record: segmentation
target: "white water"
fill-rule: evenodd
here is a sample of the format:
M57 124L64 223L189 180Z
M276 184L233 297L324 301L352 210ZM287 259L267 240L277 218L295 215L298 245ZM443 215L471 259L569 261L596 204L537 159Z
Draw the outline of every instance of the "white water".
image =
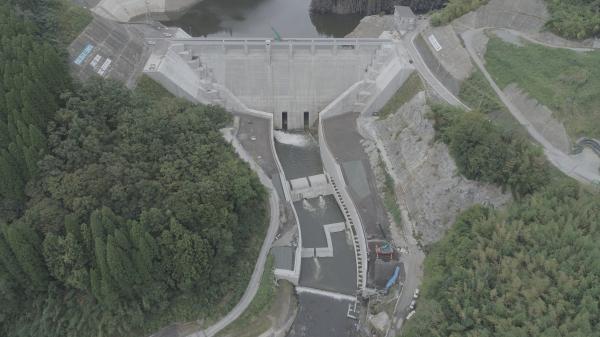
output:
M315 212L316 210L316 209L307 199L303 199L303 208L308 211L311 212Z
M321 194L319 197L319 207L322 209L326 207L326 203L324 198Z
M333 292L321 290L319 289L297 286L295 290L299 293L309 293L321 296L323 296L343 301L356 301L356 297L344 294Z
M280 143L294 146L303 147L310 145L310 138L306 134L294 133L288 133L274 129L273 133L276 140Z
M313 257L313 258L315 265L315 279L319 280L320 278L321 280L321 268L319 259L317 257Z

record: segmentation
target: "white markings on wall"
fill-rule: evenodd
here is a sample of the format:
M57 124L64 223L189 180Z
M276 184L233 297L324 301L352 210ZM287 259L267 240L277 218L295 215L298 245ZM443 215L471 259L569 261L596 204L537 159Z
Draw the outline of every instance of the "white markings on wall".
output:
M96 69L97 66L99 62L102 58L102 56L98 54L98 55L95 56L90 63L90 66L95 69Z
M97 72L100 76L104 76L106 73L112 61L110 58L107 58L100 68Z
M81 65L86 58L87 58L94 48L94 46L90 44L87 44L86 46L81 52L78 56L73 62L78 65Z
M432 33L428 38L429 41L437 53L438 52L442 49L442 47L439 43L436 38Z

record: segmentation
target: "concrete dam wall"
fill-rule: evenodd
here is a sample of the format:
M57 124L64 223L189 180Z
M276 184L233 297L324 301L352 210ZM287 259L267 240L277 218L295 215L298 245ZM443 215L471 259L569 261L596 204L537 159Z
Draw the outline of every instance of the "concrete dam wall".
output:
M377 14L383 12L388 13L394 13L394 6L408 6L416 13L425 13L434 9L440 8L449 0L311 0L311 11L317 13L352 14L358 13L368 15Z
M262 39L227 40L195 39L175 39L167 46L159 48L165 51L152 54L145 71L160 82L174 94L205 103L223 104L233 110L242 105L252 109L272 114L275 129L300 129L312 126L318 118L318 113L343 92L356 83L377 75L377 69L391 61L395 56L389 40L375 39L291 39L283 41L270 41Z

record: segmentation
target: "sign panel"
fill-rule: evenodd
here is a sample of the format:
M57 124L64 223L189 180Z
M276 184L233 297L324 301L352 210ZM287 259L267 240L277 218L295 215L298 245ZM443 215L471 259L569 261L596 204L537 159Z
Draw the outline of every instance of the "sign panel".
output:
M112 62L113 61L109 58L108 57L97 72L100 76L104 76L106 73L109 67Z
M439 52L442 48L442 47L439 43L434 35L433 34L429 36L428 39L435 50L437 52Z
M75 64L80 65L83 63L83 62L89 55L92 51L94 47L93 45L89 44L88 43L84 49L83 49L79 55L74 61Z
M102 56L98 54L98 55L95 56L90 63L90 67L91 65L95 70L99 62L102 58Z

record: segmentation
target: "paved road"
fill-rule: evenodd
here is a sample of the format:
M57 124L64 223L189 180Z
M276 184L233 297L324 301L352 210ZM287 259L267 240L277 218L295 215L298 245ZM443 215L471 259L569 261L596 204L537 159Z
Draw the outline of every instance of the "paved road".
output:
M546 138L542 136L503 92L498 86L486 69L482 60L473 47L473 38L478 34L482 34L484 29L479 29L475 30L470 30L465 32L461 35L464 41L467 51L477 66L481 71L491 86L503 103L514 117L524 126L532 138L536 140L543 148L547 158L557 168L567 175L584 183L592 183L600 181L600 175L596 170L592 170L576 158L572 157L553 146Z
M425 80L436 92L439 96L451 105L458 106L467 110L471 109L462 102L441 83L428 67L416 47L414 41L417 36L422 32L425 27L427 27L428 21L419 24L418 28L405 36L403 40L405 41L404 45L413 61L413 64Z
M250 281L247 288L240 301L225 317L206 329L189 335L188 337L212 337L229 325L243 313L252 301L258 290L261 278L270 248L279 226L279 199L276 191L271 181L250 155L245 150L238 141L231 133L231 129L223 131L225 139L231 142L236 151L242 159L249 163L252 169L257 173L262 184L269 190L270 212L270 222L269 227Z

